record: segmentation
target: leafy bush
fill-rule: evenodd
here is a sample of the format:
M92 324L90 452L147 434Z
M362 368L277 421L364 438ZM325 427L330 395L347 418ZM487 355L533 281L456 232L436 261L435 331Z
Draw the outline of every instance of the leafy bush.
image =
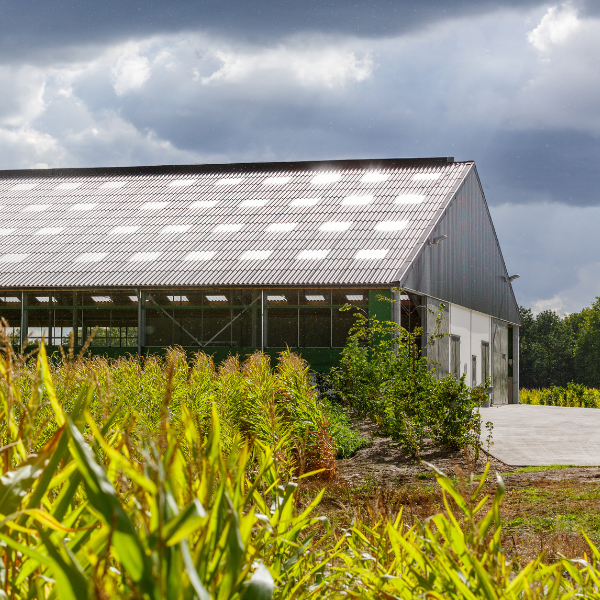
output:
M348 458L352 456L359 450L372 444L371 440L352 427L350 419L345 409L339 403L326 400L324 400L324 410L330 420L330 424L331 432L337 448L337 458Z
M381 321L358 314L356 323L350 333L347 347L343 350L339 366L332 373L334 384L345 403L359 413L369 417L377 423L383 431L401 444L405 450L417 456L427 438L455 448L472 446L478 449L482 418L475 409L480 403L481 389L472 390L465 384L464 377L458 380L451 376L436 380L430 361L420 353L417 341L420 337L420 330L411 333L393 322ZM430 339L431 343L442 335L436 333Z

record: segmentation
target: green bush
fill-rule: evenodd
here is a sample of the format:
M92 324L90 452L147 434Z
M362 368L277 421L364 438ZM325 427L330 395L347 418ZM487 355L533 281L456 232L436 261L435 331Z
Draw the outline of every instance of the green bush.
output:
M400 443L407 452L417 456L426 438L454 448L473 446L478 450L480 445L481 417L475 409L480 403L482 389L471 390L465 383L464 377L458 380L451 376L436 380L431 362L420 353L417 341L422 333L418 330L411 333L393 322L381 321L358 314L356 324L351 330L347 347L343 350L339 366L332 371L334 385L344 402L358 413L369 417L379 425L382 431ZM442 335L436 333L430 339L431 343Z

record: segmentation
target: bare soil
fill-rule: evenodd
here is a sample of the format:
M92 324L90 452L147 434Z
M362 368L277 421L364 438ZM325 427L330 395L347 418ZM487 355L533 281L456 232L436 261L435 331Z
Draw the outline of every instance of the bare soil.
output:
M469 473L481 474L488 460L491 468L485 491L493 494L497 484L496 473L500 474L506 486L506 492L501 511L503 522L503 542L510 556L519 560L530 560L542 551L546 551L546 560L553 560L560 555L575 557L590 552L580 530L585 531L596 543L600 542L600 468L594 467L531 470L510 466L482 452L477 460L462 451L454 451L428 444L423 449L419 460L409 456L390 438L377 435L377 427L367 420L353 423L362 433L371 436L372 445L359 451L351 458L336 461L336 476L328 481L320 510L328 516L334 527L347 527L356 515L365 520L393 517L403 508L405 523L410 524L444 510L441 492L429 463L448 475L461 478ZM306 502L322 484L315 483L304 486Z

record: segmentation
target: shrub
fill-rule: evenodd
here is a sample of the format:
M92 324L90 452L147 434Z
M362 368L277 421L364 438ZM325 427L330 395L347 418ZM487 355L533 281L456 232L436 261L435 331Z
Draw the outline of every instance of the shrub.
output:
M473 446L478 450L480 446L481 417L476 409L482 396L482 389L470 390L463 378L456 380L451 375L436 381L431 362L420 353L417 341L422 333L418 330L411 333L394 323L366 317L359 313L355 326L351 330L347 347L343 350L339 366L332 373L334 384L345 403L359 413L369 417L379 425L382 431L400 443L407 452L417 456L427 438L455 448ZM436 332L429 341L442 336ZM438 318L438 329L441 318L441 313Z

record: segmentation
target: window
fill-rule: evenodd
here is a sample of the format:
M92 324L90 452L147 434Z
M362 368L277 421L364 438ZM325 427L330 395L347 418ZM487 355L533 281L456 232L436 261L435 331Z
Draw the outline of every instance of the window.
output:
M477 379L476 375L477 371L477 358L474 354L472 357L472 381L471 383L473 388L477 386Z
M482 342L481 355L482 353L482 361L481 365L482 371L482 383L487 382L490 376L490 347L488 342Z
M451 341L450 348L451 354L450 358L451 364L450 371L453 376L458 380L459 380L461 376L460 371L460 336L451 335Z

